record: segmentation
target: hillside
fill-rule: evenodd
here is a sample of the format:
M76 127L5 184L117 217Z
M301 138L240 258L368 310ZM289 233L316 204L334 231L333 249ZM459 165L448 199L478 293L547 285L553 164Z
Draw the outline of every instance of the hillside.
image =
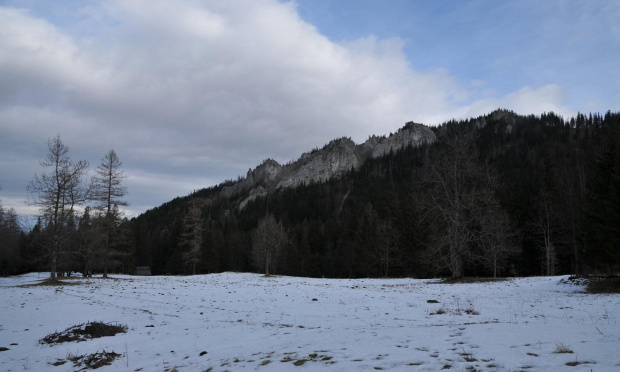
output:
M462 121L450 121L434 128L412 122L388 136L373 136L360 145L344 137L301 155L299 159L283 165L267 158L243 177L175 199L115 226L111 236L110 272L134 273L136 266L149 266L153 274L194 274L230 271L270 273L312 277L358 277L515 276L602 273L611 275L620 271L620 113L582 115L566 119L553 114L521 116L504 109L486 115ZM65 225L68 242L60 253L59 271L102 270L101 222L85 213ZM45 221L41 221L27 234L14 234L17 254L1 259L3 271L15 273L49 269Z
M591 270L604 256L617 261L618 251L605 252L589 249L587 242L594 231L608 228L605 221L587 217L587 213L596 213L591 195L601 171L600 157L614 149L619 114L582 115L566 120L551 113L540 116L520 116L506 110L498 110L488 115L463 121L452 121L435 128L409 123L396 133L386 137L372 137L360 146L345 138L334 140L322 148L303 154L299 160L283 166L268 159L236 182L230 181L169 202L142 215L134 221L136 265L150 265L155 273L192 273L188 260L188 221L199 219L201 250L192 256L198 272L262 270L252 259L252 231L267 213L274 215L288 231L291 243L274 260L274 271L285 274L309 276L349 277L392 275L450 275L456 268L432 259L441 253L440 240L448 228L429 218L427 203L430 193L429 163L449 153L446 139L472 137L471 146L464 155L476 169L492 176L486 188L492 190L484 204L507 220L509 242L493 243L472 240L463 250L458 269L464 275L527 275L565 273ZM494 264L488 262L488 251L483 251L485 244L507 248ZM474 217L465 223L472 234L481 234L484 219ZM379 231L384 227L396 238L390 243ZM483 182L479 178L469 180L473 186ZM471 210L466 213L482 215L488 213Z

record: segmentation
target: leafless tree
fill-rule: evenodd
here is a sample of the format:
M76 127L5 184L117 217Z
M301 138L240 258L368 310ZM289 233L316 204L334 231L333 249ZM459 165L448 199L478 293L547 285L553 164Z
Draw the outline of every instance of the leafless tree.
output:
M257 227L252 234L252 251L254 262L256 266L265 270L265 275L270 276L270 271L273 267L273 263L283 248L289 241L288 233L281 222L277 221L270 213L267 216L260 220Z
M39 164L50 172L39 175L35 175L27 187L29 195L29 204L38 206L42 220L46 222L50 240L48 245L50 270L50 278L55 281L59 256L68 239L69 233L67 226L74 217L75 207L82 204L86 201L87 193L83 180L88 168L88 162L82 161L72 162L69 156L69 149L62 141L59 135L48 140L48 156Z
M493 224L498 215L499 207L494 194L497 179L491 175L490 166L479 162L475 145L476 138L472 129L464 126L446 125L439 137L439 144L432 149L428 155L418 183L423 193L418 199L422 220L433 228L432 238L429 239L430 257L438 269L448 269L453 277L462 277L465 262L477 260L476 254L488 254L483 249L498 249L503 246L497 243L509 239L510 233L505 224Z
M97 167L95 175L92 180L92 190L91 199L96 203L95 207L103 213L106 221L104 259L104 277L107 277L108 265L108 259L110 247L110 234L113 228L120 220L122 213L118 207L128 205L128 203L122 199L127 193L126 188L121 184L123 179L126 178L122 169L122 163L118 157L114 150L110 150L104 157L101 164Z
M399 254L398 246L398 242L400 238L400 234L397 228L389 221L383 221L377 225L377 239L379 256L384 277L388 277L391 263L396 262L398 252Z
M480 233L480 239L481 249L477 258L480 261L487 267L492 270L494 279L498 275L498 271L504 269L511 259L517 255L519 251L518 240L518 234L511 221L507 213L498 205L494 203L490 206L487 212L480 216L480 222L482 227Z
M551 195L546 187L542 187L539 192L539 200L537 213L530 222L530 227L535 235L539 237L544 257L544 270L546 275L554 275L556 264L556 251L555 247L562 235L562 229L559 223L559 216Z

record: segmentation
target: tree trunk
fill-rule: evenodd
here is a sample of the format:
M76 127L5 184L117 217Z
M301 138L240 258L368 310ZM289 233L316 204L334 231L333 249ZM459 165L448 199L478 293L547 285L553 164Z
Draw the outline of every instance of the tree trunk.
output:
M108 214L106 217L107 221L106 222L106 243L104 257L104 271L103 278L107 278L108 277L107 273L108 259L109 239L110 234L109 221L109 211L108 209Z
M266 252L265 272L265 276L270 276L269 272L269 268L271 264L271 252Z

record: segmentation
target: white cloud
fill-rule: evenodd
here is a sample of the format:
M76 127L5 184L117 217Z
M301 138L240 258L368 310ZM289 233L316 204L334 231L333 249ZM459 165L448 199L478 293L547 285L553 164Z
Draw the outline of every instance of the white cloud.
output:
M45 155L45 139L59 133L75 155L88 158L94 168L107 150L114 148L135 177L131 182L130 201L134 206L155 206L171 198L239 175L269 156L281 161L293 160L303 152L339 136L351 136L358 142L373 134L385 134L402 126L408 120L435 124L453 117L479 115L501 106L525 113L554 110L564 114L564 93L560 87L525 88L501 98L488 98L472 102L478 83L461 84L445 70L415 71L410 67L400 39L380 40L372 36L348 43L335 44L299 18L294 4L267 0L241 1L117 1L90 4L87 9L78 10L80 29L90 24L93 28L88 35L76 34L74 28L54 25L23 10L0 7L0 147L13 138L26 138ZM26 183L33 175L11 173ZM32 158L34 154L24 152L23 157Z
M565 106L567 94L564 89L556 85L547 85L542 87L534 89L529 87L524 87L515 92L510 93L500 98L491 98L478 100L463 108L462 112L457 117L463 118L474 117L478 115L488 113L498 108L504 108L509 109L521 115L539 114L552 111L567 118L575 115L577 113Z

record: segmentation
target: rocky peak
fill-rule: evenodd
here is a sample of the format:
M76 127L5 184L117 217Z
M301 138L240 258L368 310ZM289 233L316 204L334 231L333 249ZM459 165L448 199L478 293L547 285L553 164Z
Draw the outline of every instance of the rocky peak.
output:
M356 147L355 143L349 138L341 138L332 141L326 145L323 149L313 151L309 153L304 153L298 161L284 167L281 181L278 183L277 188L288 187L294 187L312 182L325 181L352 169L357 169L361 163L359 158L355 151Z
M418 146L426 142L431 143L435 141L435 133L428 127L419 123L408 122L405 126L392 135L385 137L378 137L374 136L370 138L363 144L359 150L361 154L375 158L388 154L392 151L396 151L409 145Z
M279 188L295 187L313 182L326 181L333 177L337 177L353 169L358 169L367 159L376 158L410 145L418 146L424 143L431 143L435 141L435 134L430 128L421 124L410 122L390 136L373 136L361 145L357 145L349 138L343 137L331 141L321 149L318 149L305 153L296 161L282 166L276 160L268 159L252 170L247 171L247 176L224 188L222 192L223 196L230 197L248 190L248 196L239 204L239 208L243 209L248 202Z
M249 182L255 184L261 182L265 182L267 183L275 180L279 173L282 167L278 162L272 159L265 159L263 163L258 166L253 170L248 170L246 178Z
M497 121L502 120L508 118L510 122L511 121L514 121L517 115L513 112L509 110L503 109L498 109L494 111L489 115L491 120Z
M498 109L485 116L482 116L476 119L474 123L477 129L483 128L490 122L501 122L502 124L501 129L508 133L512 132L512 130L516 122L518 115L513 112L509 110L503 109ZM500 130L498 127L496 130Z

